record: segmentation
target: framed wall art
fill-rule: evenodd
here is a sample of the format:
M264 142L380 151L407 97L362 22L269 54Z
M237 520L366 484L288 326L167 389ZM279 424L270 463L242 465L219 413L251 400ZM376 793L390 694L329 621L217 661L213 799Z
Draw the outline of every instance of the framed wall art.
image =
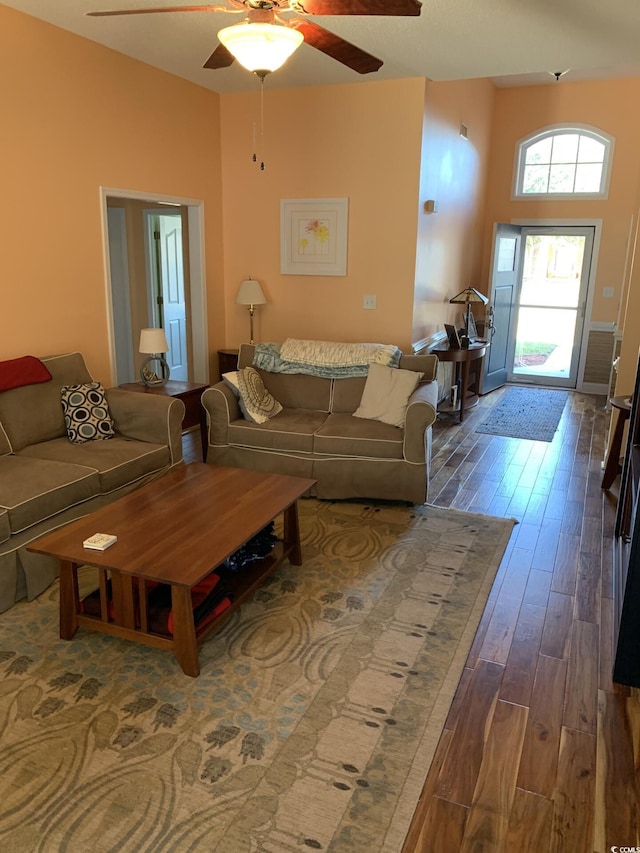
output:
M347 270L348 198L343 198L285 199L280 201L281 259L281 274L308 275L346 276Z

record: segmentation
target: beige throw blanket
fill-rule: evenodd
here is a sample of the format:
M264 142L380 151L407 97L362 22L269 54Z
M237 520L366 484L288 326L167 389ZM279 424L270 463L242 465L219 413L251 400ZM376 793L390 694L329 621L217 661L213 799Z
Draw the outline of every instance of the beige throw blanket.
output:
M291 339L287 338L281 346L280 353L281 359L305 364L332 367L345 367L373 363L389 366L397 363L400 351L396 346L370 343L349 343Z

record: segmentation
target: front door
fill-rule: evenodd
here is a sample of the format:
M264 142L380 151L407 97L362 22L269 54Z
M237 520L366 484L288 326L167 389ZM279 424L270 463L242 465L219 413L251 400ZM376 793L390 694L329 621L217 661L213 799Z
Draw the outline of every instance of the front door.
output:
M590 271L594 232L594 227L522 227L522 267L509 334L509 353L510 367L508 380L512 382L572 388L576 387Z
M495 229L490 294L490 303L486 312L488 320L485 326L484 336L490 343L483 365L482 394L487 393L505 384L509 375L510 331L512 327L513 313L519 279L520 267L521 227L498 222Z

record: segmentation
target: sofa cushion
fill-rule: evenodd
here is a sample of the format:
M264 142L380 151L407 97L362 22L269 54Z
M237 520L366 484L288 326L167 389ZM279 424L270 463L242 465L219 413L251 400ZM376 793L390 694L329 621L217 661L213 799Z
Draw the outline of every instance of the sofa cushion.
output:
M12 450L10 442L1 422L0 423L0 455L10 454Z
M261 424L282 411L282 406L265 387L259 373L252 366L240 370L227 373L223 375L223 379L231 388L237 396L240 408L245 418L251 422Z
M103 386L98 382L64 386L61 390L61 403L64 414L68 438L74 444L79 444L87 441L109 439L115 434L114 428Z
M50 381L52 377L50 372L40 360L32 356L23 356L23 357L7 360L0 362L0 392L28 385L37 384Z
M13 389L0 394L0 422L13 452L33 444L66 435L66 427L60 399L60 389L65 385L92 382L81 353L41 358L51 375L53 381Z
M333 380L333 390L331 406L332 413L346 413L353 414L360 404L367 377L350 377Z
M80 465L55 461L29 458L11 455L0 457L0 506L7 510L12 534L22 531L72 506L83 502L99 494L99 479L96 471Z
M253 424L244 420L236 420L229 425L228 434L229 442L233 445L289 452L311 453L314 445L314 433L322 426L328 415L322 412L313 412L297 409L285 409L264 424Z
M314 452L322 455L358 458L366 457L373 458L402 459L404 434L402 429L374 420L361 419L346 413L335 413L330 415L316 433L313 446Z
M412 371L388 367L374 363L369 366L369 370L360 405L354 413L354 417L375 420L398 427L403 427L409 398L417 386L423 374Z
M332 385L332 380L317 376L298 374L292 374L272 373L256 368L262 379L266 389L281 403L284 408L294 408L318 411L329 412L331 399Z
M147 475L161 470L171 464L169 449L166 445L160 445L116 436L108 441L94 441L76 445L70 443L66 437L30 446L20 451L20 458L46 459L61 462L71 462L95 470L99 477L99 493L106 494L140 479Z
M11 530L10 526L8 510L5 508L0 508L0 543L7 542L11 535Z

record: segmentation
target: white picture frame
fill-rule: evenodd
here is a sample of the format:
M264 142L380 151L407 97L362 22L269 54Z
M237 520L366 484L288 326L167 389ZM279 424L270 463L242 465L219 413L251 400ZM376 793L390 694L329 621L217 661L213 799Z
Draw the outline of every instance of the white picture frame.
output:
M280 203L281 265L281 274L303 275L345 276L347 272L348 198L316 198L314 199L282 199Z

